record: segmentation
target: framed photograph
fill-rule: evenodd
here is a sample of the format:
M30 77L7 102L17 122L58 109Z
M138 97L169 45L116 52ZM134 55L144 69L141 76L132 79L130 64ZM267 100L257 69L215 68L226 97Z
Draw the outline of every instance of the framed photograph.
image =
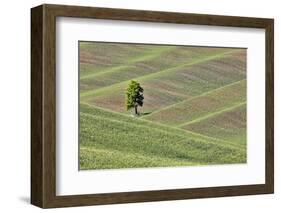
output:
M42 208L154 201L274 193L274 19L147 11L55 5L42 5L31 9L31 97L32 130L31 135L31 203Z

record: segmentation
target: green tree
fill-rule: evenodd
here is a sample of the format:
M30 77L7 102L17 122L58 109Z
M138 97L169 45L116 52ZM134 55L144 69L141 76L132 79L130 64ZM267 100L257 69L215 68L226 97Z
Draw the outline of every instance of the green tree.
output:
M134 114L136 115L140 114L138 112L138 106L142 107L143 106L143 102L144 98L143 93L144 90L143 89L138 82L131 80L128 85L128 87L126 91L126 108L127 110L134 109Z

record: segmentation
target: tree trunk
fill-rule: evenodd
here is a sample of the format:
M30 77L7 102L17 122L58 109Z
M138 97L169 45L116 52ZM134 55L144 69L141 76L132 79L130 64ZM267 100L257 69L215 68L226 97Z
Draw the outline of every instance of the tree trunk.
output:
M137 106L136 104L135 109L135 115L138 115Z

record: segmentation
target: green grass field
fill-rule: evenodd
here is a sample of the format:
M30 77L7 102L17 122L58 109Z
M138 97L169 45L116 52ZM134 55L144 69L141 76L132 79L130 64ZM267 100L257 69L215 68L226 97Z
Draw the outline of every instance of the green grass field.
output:
M124 44L114 43L80 42L80 169L105 169L180 166L203 165L246 163L247 158L246 153L246 49L153 45ZM144 89L144 106L140 109L141 115L133 118L130 111L126 111L125 104L125 90L130 80L137 80Z

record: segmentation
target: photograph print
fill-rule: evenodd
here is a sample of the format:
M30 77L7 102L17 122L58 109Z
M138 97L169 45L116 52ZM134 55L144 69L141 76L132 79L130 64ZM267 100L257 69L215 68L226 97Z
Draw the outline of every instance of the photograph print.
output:
M88 41L78 41L79 53L79 170L121 169L138 168L199 166L235 164L247 164L247 121L246 76L247 48L242 48L152 44L120 43Z

